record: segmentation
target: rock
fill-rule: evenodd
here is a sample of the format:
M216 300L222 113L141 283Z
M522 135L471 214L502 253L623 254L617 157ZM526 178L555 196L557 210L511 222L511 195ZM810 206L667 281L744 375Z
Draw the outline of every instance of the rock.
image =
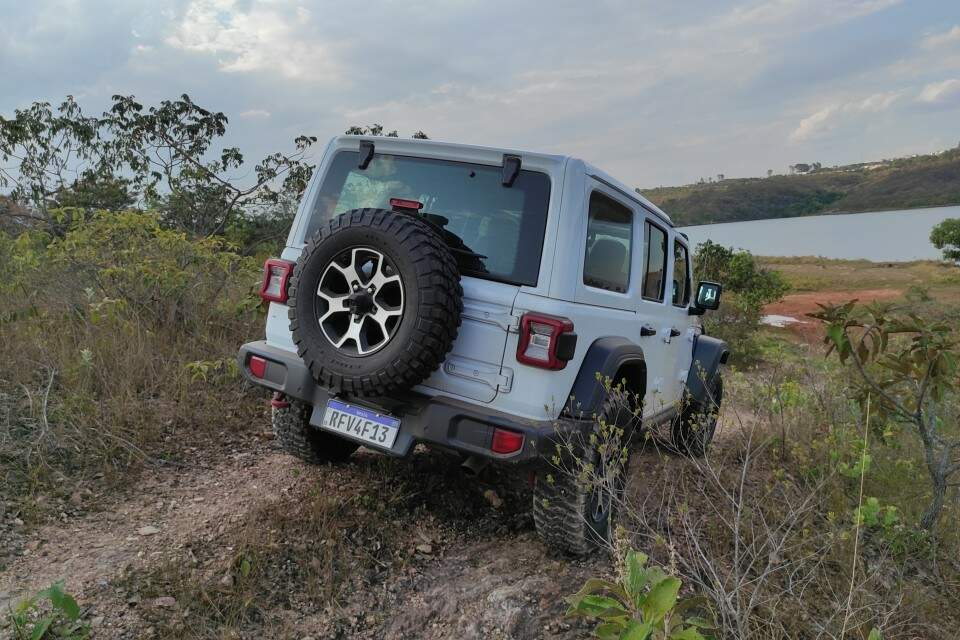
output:
M37 550L40 547L41 543L39 540L31 540L24 545L25 549L32 552Z
M433 551L432 545L425 543L416 545L416 551L425 555L430 555Z
M499 509L503 505L503 501L497 494L493 489L487 489L483 494L483 496L491 506L495 509Z
M170 596L162 596L154 599L152 603L154 607L163 608L175 608L177 603L176 599Z
M70 504L74 506L81 506L84 498L83 494L79 491L74 491L71 495L69 499Z
M228 588L233 586L234 582L234 577L228 573L221 578L219 582L220 585Z
M22 519L18 518L14 518L13 521L14 526L22 526L24 525L24 521Z
M148 525L140 528L137 532L140 536L149 536L154 535L160 532L160 529L152 525Z

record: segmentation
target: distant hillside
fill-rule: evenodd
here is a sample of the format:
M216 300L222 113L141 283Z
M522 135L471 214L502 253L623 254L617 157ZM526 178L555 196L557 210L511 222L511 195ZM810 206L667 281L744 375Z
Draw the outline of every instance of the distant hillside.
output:
M857 212L912 208L960 204L960 147L942 153L871 163L819 169L800 175L776 175L766 178L733 179L675 187L637 190L666 211L676 223L683 225L801 216L837 212Z

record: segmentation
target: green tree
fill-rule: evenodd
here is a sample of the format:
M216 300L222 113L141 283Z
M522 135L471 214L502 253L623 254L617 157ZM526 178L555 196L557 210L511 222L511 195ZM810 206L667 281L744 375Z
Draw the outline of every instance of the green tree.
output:
M354 125L349 127L345 132L346 135L365 135L374 136L399 137L398 131L394 130L384 134L384 128L382 124L376 123L365 127ZM417 130L411 137L415 139L430 139L422 130Z
M951 406L956 406L959 390L960 335L955 321L929 320L887 304L857 305L855 300L841 305L821 305L821 311L809 315L826 323L825 343L829 346L828 355L835 352L843 364L852 363L855 372L854 385L856 399L865 407L869 397L878 419L908 425L922 446L922 463L930 476L932 497L921 518L921 526L931 530L939 520L951 478L960 472L960 434L956 423L951 424Z
M947 219L935 226L931 232L930 239L934 246L938 249L943 251L944 259L960 263L960 218Z
M704 327L707 332L728 341L736 358L749 358L754 349L753 340L759 327L764 305L780 300L789 288L779 273L763 267L750 252L743 250L736 251L709 241L698 245L694 258L694 273L700 279L719 282L724 286L724 293L719 310L704 317Z

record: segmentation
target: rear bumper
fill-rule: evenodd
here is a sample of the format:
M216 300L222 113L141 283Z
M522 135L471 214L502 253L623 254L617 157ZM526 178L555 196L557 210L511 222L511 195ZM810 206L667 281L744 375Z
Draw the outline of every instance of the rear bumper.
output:
M395 397L367 398L336 397L342 400L399 418L401 422L400 432L389 455L407 456L417 442L424 442L491 459L515 463L534 461L552 454L557 441L587 433L591 427L591 421L567 419L552 421L527 420L487 409L475 404L446 397L432 397L410 391ZM314 406L310 421L313 426L319 425L328 400L334 396L330 391L316 384L305 364L297 354L270 345L263 340L242 345L238 355L240 369L246 379L252 383ZM490 449L495 427L524 434L523 446L519 451L508 454L496 454ZM258 356L267 362L263 377L257 377L250 370L249 361L252 356Z

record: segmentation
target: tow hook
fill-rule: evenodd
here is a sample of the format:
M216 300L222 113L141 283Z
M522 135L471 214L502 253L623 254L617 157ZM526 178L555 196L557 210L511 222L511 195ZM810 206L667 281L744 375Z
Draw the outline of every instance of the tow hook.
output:
M271 406L275 409L279 409L288 408L290 404L286 397L284 393L278 392L274 392L271 401Z

